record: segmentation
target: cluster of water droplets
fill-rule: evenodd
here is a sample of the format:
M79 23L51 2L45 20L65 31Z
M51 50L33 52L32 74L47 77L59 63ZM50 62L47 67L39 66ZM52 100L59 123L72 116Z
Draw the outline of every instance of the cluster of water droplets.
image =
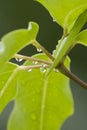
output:
M36 61L31 62L35 65L37 65L39 63Z
M20 62L24 59L21 58L15 58L17 62Z
M37 65L39 63L37 61L33 61L32 63L33 65ZM32 71L31 67L29 70L28 68L28 72L32 72Z
M41 73L45 73L47 71L46 66L47 65L42 63L40 66L40 68L39 68ZM33 61L32 64L37 65L39 63L37 61ZM31 68L27 70L29 71L27 72L32 72L32 68Z
M46 64L42 64L40 68L40 72L45 73L47 71L46 68Z

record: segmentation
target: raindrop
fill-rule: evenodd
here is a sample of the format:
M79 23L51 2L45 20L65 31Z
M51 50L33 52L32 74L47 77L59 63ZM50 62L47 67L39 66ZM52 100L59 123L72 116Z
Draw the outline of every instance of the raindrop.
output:
M36 61L31 62L36 65L39 63Z
M53 22L56 22L56 19L53 19Z
M37 52L42 52L42 49L38 48L37 47Z
M42 67L45 68L46 68L46 64L42 64Z
M36 115L34 114L31 115L32 120L36 120Z
M1 54L5 51L5 47L3 43L1 41L0 44L0 54Z
M28 72L31 72L32 70L33 69L29 69Z
M44 68L40 67L40 71L43 73L47 72L46 71L46 68Z
M24 59L19 58L16 58L16 61L20 62Z
M47 72L46 71L46 64L42 64L40 68L40 71L43 73Z
M54 72L59 72L59 70L55 68L54 67Z

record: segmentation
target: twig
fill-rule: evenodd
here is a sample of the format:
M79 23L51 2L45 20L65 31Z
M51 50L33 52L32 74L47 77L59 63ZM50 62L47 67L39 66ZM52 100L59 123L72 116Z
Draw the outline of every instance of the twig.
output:
M15 54L14 57L17 58L24 59L24 60L37 61L37 62L49 65L52 65L52 62L50 62L40 59L32 57L22 55L18 54Z
M59 68L60 72L62 73L77 83L81 86L85 88L86 90L87 88L87 83L86 83L80 79L74 74L70 71L62 64Z

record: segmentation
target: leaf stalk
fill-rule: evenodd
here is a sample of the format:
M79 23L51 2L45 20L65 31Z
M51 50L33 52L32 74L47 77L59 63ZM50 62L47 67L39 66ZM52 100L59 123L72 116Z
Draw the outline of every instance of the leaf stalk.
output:
M60 72L62 73L77 83L84 88L87 89L87 83L86 83L83 81L70 71L62 64L59 68Z

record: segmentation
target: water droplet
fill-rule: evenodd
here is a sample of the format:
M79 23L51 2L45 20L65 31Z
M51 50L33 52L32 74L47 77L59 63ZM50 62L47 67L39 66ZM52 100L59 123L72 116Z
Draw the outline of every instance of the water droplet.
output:
M19 58L16 58L16 61L20 62L24 59Z
M36 61L31 62L36 65L39 63Z
M47 72L46 71L46 64L42 64L40 68L40 71L43 73Z
M36 115L34 114L31 115L32 120L36 120Z
M32 24L30 23L29 22L28 30L30 31L32 28Z
M59 72L59 70L55 68L54 67L54 72Z
M40 71L44 73L46 72L46 68L40 68Z
M56 22L56 19L53 18L53 22Z
M42 49L38 48L37 47L37 52L42 52Z
M29 69L28 72L31 72L32 70L33 69Z
M42 67L45 68L46 68L46 64L42 64Z
M5 47L3 43L1 41L0 44L0 54L4 53L5 49Z

